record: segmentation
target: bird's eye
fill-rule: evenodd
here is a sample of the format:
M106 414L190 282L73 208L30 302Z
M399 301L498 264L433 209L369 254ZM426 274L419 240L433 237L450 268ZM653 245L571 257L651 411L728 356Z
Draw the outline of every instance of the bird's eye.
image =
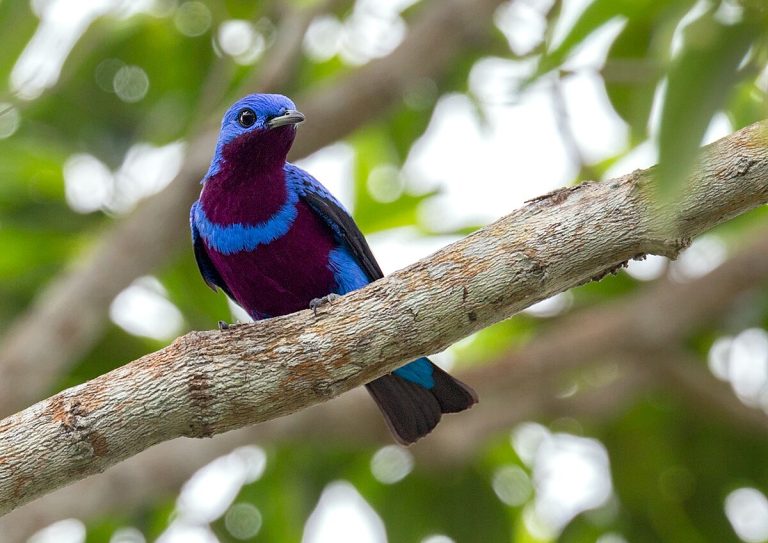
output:
M250 109L242 109L238 114L237 120L240 125L244 128L248 128L254 125L257 119L256 114Z

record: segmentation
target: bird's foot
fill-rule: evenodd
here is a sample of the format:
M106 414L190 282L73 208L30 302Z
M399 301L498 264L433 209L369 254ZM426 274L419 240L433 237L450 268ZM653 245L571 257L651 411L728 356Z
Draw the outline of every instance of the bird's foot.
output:
M218 321L218 326L219 330L226 330L230 329L233 325L221 320Z
M309 304L309 308L312 310L315 317L317 316L317 310L324 305L331 304L341 298L341 296L335 293L330 294L319 298L312 299Z

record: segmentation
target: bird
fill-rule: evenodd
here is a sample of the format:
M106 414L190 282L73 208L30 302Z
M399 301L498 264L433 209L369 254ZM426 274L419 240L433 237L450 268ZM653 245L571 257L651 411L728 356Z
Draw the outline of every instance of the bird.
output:
M365 238L351 216L337 199L313 176L286 159L296 136L297 126L306 119L289 98L278 94L250 94L235 102L224 115L210 166L203 179L200 197L191 207L190 218L194 255L203 279L214 291L220 289L256 321L308 309L315 309L384 276ZM395 440L402 445L409 445L433 430L443 414L463 411L479 401L475 391L434 364L423 356L366 384L366 388L379 408Z

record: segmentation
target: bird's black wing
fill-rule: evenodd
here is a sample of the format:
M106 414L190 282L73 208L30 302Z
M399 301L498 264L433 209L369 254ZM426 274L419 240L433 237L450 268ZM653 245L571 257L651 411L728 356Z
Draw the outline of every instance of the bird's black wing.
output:
M365 238L359 228L350 215L344 208L330 193L326 188L310 175L292 164L288 164L285 171L290 183L294 183L303 201L307 203L328 225L339 240L343 242L351 251L353 256L363 269L368 277L372 281L382 278L384 275L375 258Z
M208 254L195 222L195 209L200 204L196 201L191 208L190 217L190 224L195 257L198 267L203 278L208 286L215 291L219 288L230 298L234 301L234 297L211 260Z

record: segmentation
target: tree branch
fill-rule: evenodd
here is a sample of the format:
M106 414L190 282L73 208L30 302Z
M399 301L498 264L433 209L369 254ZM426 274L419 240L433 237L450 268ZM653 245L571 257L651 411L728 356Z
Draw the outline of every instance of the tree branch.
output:
M207 167L216 136L216 129L209 129L191 141L183 169L169 187L146 202L101 238L99 243L73 267L55 279L41 294L29 309L9 327L0 346L0 416L8 414L39 398L49 390L62 371L93 344L103 331L109 304L134 279L159 267L170 259L188 239L188 209L199 191L199 181ZM396 104L416 80L444 75L459 52L489 35L493 11L504 0L437 0L429 4L399 47L387 57L369 63L329 86L310 93L296 100L312 122L303 127L292 153L293 158L304 156L343 137ZM283 58L297 50L296 28L287 24L285 40L277 39L286 51L270 53L270 57ZM266 85L279 84L285 77L274 63L265 68Z
M176 340L172 345L88 382L62 392L0 422L0 512L6 512L60 486L99 471L158 442L180 436L205 437L291 413L361 385L400 366L404 361L437 351L548 296L603 275L634 256L647 253L675 256L691 237L768 201L768 122L751 126L707 147L680 203L659 210L651 198L652 169L602 183L587 183L544 196L491 225L409 267L349 295L316 320L309 310L227 330L191 333Z
M129 515L154 500L174 497L191 474L215 458L229 453L239 446L303 439L310 446L325 443L350 443L356 446L386 445L393 443L375 407L363 389L357 389L325 404L314 406L295 415L219 435L210 440L197 440L192 444L188 438L181 438L152 447L106 471L49 494L0 518L0 530L6 543L25 542L36 531L58 520L73 517L86 521L111 513ZM483 403L459 417L450 417L430 439L420 441L412 450L418 465L427 469L448 469L465 460L492 433L502 427L506 429L521 421L544 416L568 416L590 421L622 416L622 408L629 405L654 382L645 372L629 371L602 386L581 391L569 398L558 398L553 390L553 383L545 382L541 388L523 388L494 397L483 396Z
M628 405L633 397L620 382L617 395L608 393L617 386L584 391L575 402L558 401L553 388L562 384L562 373L604 360L622 364L629 355L647 366L647 357L641 355L649 338L663 352L676 350L689 332L712 321L727 318L731 306L768 279L768 233L763 227L750 235L753 239L713 272L682 284L663 279L613 303L579 311L560 318L525 346L479 368L459 373L459 377L474 386L484 401L460 417L449 417L429 438L412 447L415 456L430 460L426 465L444 465L463 460L492 433L506 430L521 420L536 419L560 413L579 416L578 405L593 405L583 397L620 398ZM348 441L357 444L385 444L389 439L375 407L361 388L294 415L196 442L193 447L185 437L169 441L145 451L100 474L61 489L0 519L0 532L10 541L25 541L35 531L55 521L74 516L85 520L120 511L126 513L160 496L174 494L192 473L214 458L245 444L283 442L297 439L322 442ZM684 395L710 407L696 406L697 412L726 414L730 421L750 430L768 430L768 417L738 401L727 386L706 375L695 377L693 372L706 373L700 364L695 366L682 353L673 359L678 363L690 362L680 375L667 356L652 369L666 372L657 379L647 379L651 385L679 386ZM657 338L659 315L664 315L664 334Z

